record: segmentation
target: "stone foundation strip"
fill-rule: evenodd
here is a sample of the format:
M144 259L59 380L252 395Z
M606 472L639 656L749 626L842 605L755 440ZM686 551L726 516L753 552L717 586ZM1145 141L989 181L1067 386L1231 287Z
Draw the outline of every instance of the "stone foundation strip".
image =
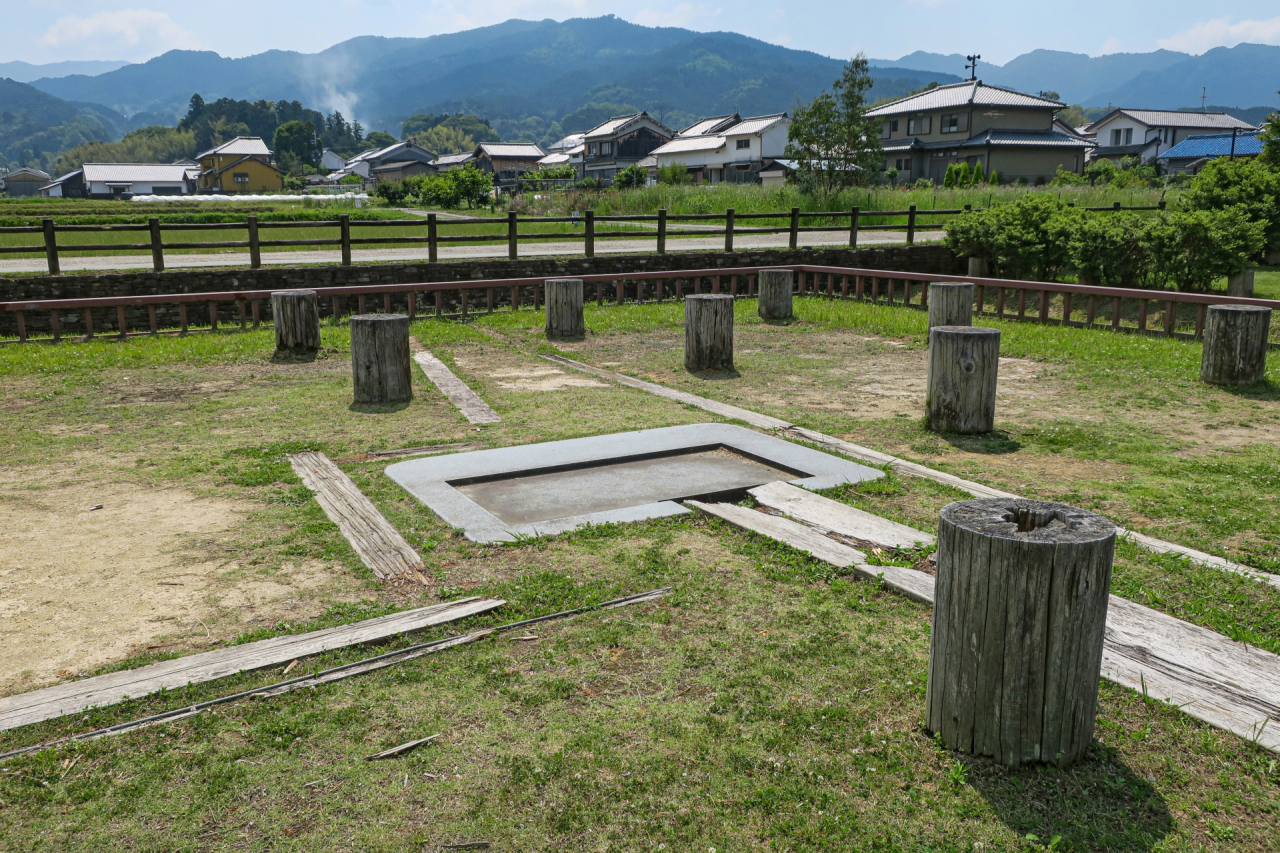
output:
M452 373L446 365L426 350L414 353L414 358L427 376L446 398L473 424L485 424L501 422L501 417L473 391Z
M1280 752L1280 657L1246 645L1113 595L1109 601L1102 667L1103 678L1176 706L1187 714L1275 752ZM689 506L838 566L848 568L861 577L881 580L887 587L920 603L933 604L935 578L923 572L901 567L867 565L865 555L801 523L730 504L686 501ZM821 527L831 524L831 513L819 512L812 502L797 500L786 504L802 522L815 518ZM836 528L831 532L859 539L860 528ZM795 487L779 482L771 485L778 495Z
M244 672L281 664L333 649L382 640L491 611L503 605L504 600L469 598L402 612L356 623L292 636L284 636L196 654L137 668L76 681L22 694L0 698L0 732L78 712L93 707L102 707L165 690L211 681Z
M292 467L304 484L311 490L329 519L335 523L364 563L378 579L384 581L403 577L425 584L424 565L421 558L341 469L321 452L304 452L289 457Z

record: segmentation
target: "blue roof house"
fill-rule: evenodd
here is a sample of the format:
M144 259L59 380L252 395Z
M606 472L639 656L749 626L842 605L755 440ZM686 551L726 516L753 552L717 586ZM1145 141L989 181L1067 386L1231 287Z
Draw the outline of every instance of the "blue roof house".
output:
M1258 130L1244 133L1229 133L1191 136L1178 143L1157 158L1167 172L1197 174L1207 163L1223 157L1250 158L1258 156L1262 152L1263 144Z

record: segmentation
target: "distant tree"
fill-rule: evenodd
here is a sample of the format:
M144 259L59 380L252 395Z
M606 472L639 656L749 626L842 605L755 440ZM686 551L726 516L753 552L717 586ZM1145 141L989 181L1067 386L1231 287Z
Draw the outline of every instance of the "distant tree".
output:
M450 181L454 188L460 202L464 202L470 207L486 206L492 197L493 183L493 177L491 173L478 170L473 165L469 164L463 168L450 170L442 176Z
M277 128L273 141L273 150L277 159L283 163L288 158L300 164L315 166L319 162L318 137L314 125L309 122L297 120L284 123Z
M1259 138L1263 141L1263 151L1257 159L1272 168L1280 170L1280 112L1271 113L1263 127Z
M988 186L997 186L999 183L999 179L998 172L994 169L990 171L988 178Z
M460 128L437 125L424 131L416 133L409 137L414 143L428 150L441 155L461 153L473 151L477 148L477 141Z
M982 185L986 183L986 179L983 172L983 166L981 161L977 161L975 165L972 178L972 185L977 186Z
M956 184L956 178L957 168L954 163L948 166L944 176L943 187L949 189L954 188Z
M899 174L899 170L895 167L890 167L883 172L887 181L892 184L896 184L896 180Z
M1208 164L1194 179L1190 188L1183 196L1184 206L1190 210L1221 210L1238 208L1252 221L1262 224L1267 245L1270 250L1280 250L1280 171L1256 159L1250 160L1221 158Z
M683 163L678 162L657 168L657 179L659 184L674 185L692 184L692 177L689 173L687 165Z
M842 75L833 85L831 92L824 92L807 104L797 106L793 114L786 154L787 158L796 162L799 181L803 187L813 187L827 197L856 184L865 183L882 170L883 155L878 139L880 122L867 117L867 96L874 83L864 54L860 53L845 65Z
M365 136L365 141L370 147L384 148L393 145L397 142L396 138L389 133L381 131L374 131Z
M618 171L615 175L613 182L614 186L622 189L641 188L647 185L649 176L649 170L634 164Z
M1042 90L1038 93L1041 98L1043 98L1054 101L1061 101L1060 95L1057 91L1049 90Z
M956 188L964 188L970 186L970 177L969 166L967 162L957 164L955 184Z
M197 152L195 137L193 131L161 126L150 126L131 132L118 142L94 142L83 144L62 152L57 159L54 170L58 176L74 170L86 162L127 163L147 162L156 163L166 163L193 157Z

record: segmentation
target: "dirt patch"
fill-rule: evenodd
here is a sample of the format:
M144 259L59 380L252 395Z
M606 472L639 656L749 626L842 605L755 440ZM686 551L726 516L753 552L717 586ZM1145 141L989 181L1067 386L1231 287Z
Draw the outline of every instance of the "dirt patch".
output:
M455 351L454 360L460 368L474 375L488 378L500 389L522 392L542 392L586 388L608 388L608 384L584 374L564 371L546 362L508 351L485 349L463 353Z
M185 490L149 488L113 479L40 487L57 476L8 481L0 498L0 693L29 689L149 650L178 650L230 638L248 622L314 616L320 605L301 596L330 579L322 565L289 566L269 577L244 576L226 540L250 507L224 500L201 498Z

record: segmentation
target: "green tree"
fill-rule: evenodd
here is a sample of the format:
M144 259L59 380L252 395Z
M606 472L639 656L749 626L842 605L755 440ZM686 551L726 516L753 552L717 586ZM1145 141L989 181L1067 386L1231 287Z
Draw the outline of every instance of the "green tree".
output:
M956 180L957 168L955 163L949 164L945 173L943 183L943 187L948 189L955 188L956 184Z
M460 128L439 125L414 134L409 138L418 145L428 150L441 155L463 153L473 151L477 148L477 140Z
M370 146L378 148L385 148L395 144L398 141L391 134L381 131L375 131L368 134L365 138L365 142Z
M1258 160L1220 158L1208 164L1194 179L1190 188L1183 196L1184 205L1190 210L1221 210L1235 206L1240 207L1250 219L1263 225L1267 247L1273 250L1280 249L1280 171Z
M683 185L692 183L692 177L689 173L687 165L683 163L678 162L657 168L657 179L660 184L671 185Z
M873 84L865 55L860 53L846 64L840 78L833 84L831 92L824 92L809 103L795 107L790 128L786 156L795 162L801 186L821 191L825 198L856 184L865 183L883 170L884 158L879 142L879 121L867 117L867 96Z
M1263 127L1259 138L1263 141L1263 150L1258 160L1274 169L1280 169L1280 112L1272 113Z
M1214 210L1192 210L1175 213L1160 220L1160 226L1152 228L1151 243L1157 274L1161 280L1172 280L1181 291L1208 292L1215 281L1230 277L1248 266L1251 258L1258 255L1266 244L1263 223L1253 220L1243 205Z
M94 142L83 144L62 152L59 156L54 167L56 174L62 175L79 168L84 162L113 163L168 163L194 157L197 152L194 131L156 125L139 129L128 134L118 142Z
M970 179L969 166L967 162L957 164L957 168L955 185L960 188L968 187L970 184Z
M613 186L624 189L641 188L647 185L649 177L649 173L647 169L634 164L618 171L613 180Z
M998 186L999 182L999 177L997 171L993 169L989 174L988 181L988 186Z
M983 170L983 166L981 161L976 161L972 178L972 185L979 186L986 183L986 179Z
M316 166L319 161L318 136L314 125L307 121L293 120L280 125L276 130L273 140L273 151L277 159L283 164L286 158L291 158L302 164Z

